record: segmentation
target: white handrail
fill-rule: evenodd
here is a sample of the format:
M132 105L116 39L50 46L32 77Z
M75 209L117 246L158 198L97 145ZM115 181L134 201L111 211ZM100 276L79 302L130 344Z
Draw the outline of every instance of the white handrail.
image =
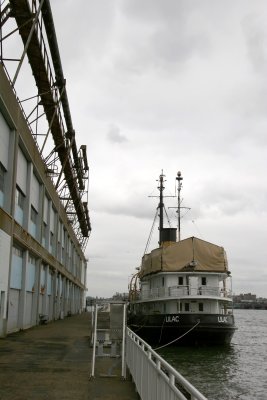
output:
M173 400L178 399L185 400L189 399L183 393L190 395L191 400L207 400L207 398L203 395L188 381L180 374L166 361L161 357L144 341L130 329L127 327L126 336L126 362L131 375L135 383L138 392L142 400Z

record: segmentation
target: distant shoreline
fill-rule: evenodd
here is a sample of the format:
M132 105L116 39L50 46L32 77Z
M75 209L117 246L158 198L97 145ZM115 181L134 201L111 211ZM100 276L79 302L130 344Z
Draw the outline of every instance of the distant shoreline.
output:
M243 302L241 303L234 303L233 306L234 309L248 309L263 310L267 310L267 303L251 302Z

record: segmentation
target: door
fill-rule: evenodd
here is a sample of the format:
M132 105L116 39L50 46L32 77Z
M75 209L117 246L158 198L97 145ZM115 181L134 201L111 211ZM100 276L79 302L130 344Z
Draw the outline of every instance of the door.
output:
M19 302L20 290L12 289L10 289L9 293L8 314L7 329L7 333L9 333L14 332L19 330L18 322L19 312Z
M198 291L198 277L194 276L190 276L189 279L189 294L193 296L197 295Z

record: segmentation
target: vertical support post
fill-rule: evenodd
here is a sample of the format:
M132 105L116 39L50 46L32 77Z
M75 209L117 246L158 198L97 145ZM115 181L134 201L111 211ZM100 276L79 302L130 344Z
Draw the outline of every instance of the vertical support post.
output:
M159 181L160 183L158 188L160 192L160 199L158 207L159 211L159 246L161 246L163 237L163 212L164 208L163 197L164 183L164 179L163 170L162 173L159 178Z
M94 331L93 333L94 321L94 308L91 302L91 326L92 334L91 341L91 345L93 345Z
M125 355L125 351L126 333L126 303L124 303L123 308L123 321L122 338L122 368L121 375L123 379L126 379L126 370Z
M95 303L94 324L94 330L93 347L92 362L91 377L94 377L95 371L95 357L96 349L97 331L97 303Z

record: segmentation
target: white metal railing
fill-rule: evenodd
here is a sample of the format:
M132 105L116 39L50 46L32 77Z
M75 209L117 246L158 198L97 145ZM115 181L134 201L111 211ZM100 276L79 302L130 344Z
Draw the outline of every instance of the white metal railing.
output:
M213 296L225 298L225 297L229 298L233 297L231 291L222 289L217 287L202 286L200 287L192 287L185 285L181 286L164 287L149 289L144 289L140 292L136 294L136 300L141 300L159 298L179 297L190 296Z
M126 363L135 383L137 392L138 392L142 400L174 400L178 399L185 400L208 400L198 390L160 356L144 341L127 327L126 334Z

